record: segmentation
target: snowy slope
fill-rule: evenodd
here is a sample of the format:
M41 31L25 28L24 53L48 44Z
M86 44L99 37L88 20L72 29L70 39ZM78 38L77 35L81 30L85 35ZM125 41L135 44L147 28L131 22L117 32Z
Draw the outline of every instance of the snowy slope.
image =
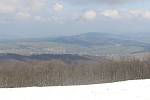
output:
M150 100L150 80L139 80L137 81L128 81L124 82L112 83L97 85L76 86L55 87L47 87L41 88L37 87L31 88L5 89L0 89L0 99L3 100Z

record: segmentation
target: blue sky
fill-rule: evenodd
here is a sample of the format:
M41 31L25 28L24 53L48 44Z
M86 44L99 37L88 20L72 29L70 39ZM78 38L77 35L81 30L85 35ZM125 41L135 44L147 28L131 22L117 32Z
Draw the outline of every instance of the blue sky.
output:
M52 36L67 35L78 34L88 32L99 32L116 33L120 33L124 34L129 33L150 32L150 27L149 29L150 23L150 1L148 0L0 0L0 36L3 37L28 37L33 36L31 37Z

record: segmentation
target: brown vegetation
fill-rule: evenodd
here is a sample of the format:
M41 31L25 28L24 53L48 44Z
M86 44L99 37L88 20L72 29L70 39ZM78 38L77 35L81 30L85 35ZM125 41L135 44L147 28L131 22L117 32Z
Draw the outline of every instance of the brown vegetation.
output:
M6 61L0 62L0 87L20 87L41 86L54 86L73 85L94 84L100 83L111 82L128 80L141 79L146 79L150 78L150 65L149 60L142 61L134 59L121 59L123 60L116 61L112 60L104 61L92 61L94 60L81 61L69 63L60 60L40 61L25 61L27 62L19 61Z

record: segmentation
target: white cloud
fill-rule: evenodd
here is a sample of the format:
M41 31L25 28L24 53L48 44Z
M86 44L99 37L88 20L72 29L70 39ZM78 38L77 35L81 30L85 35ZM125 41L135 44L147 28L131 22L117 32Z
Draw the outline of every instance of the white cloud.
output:
M107 11L103 11L100 13L104 16L114 18L120 18L121 16L119 12L120 11L114 10L105 10Z
M118 10L120 11L116 10L106 10L101 12L100 14L106 17L109 17L115 19L120 19L120 18L125 20L129 20L130 18L130 20L134 19L138 20L136 19L149 20L150 20L150 11L149 10L135 9L131 9L127 10Z
M62 4L58 3L57 3L53 5L53 9L55 12L59 12L63 11L64 7Z
M149 19L150 21L150 11L148 10L134 9L135 10L131 10L127 11L130 12L128 13L135 17L140 18Z
M15 12L17 8L15 4L12 2L1 2L0 0L0 13L10 13Z
M83 14L81 18L85 20L94 20L97 16L97 12L94 10L89 10L87 11Z
M30 9L28 10L35 11L40 11L46 8L47 6L47 0L27 0L26 2L26 6Z
M24 11L28 11L31 12L36 11L40 11L44 9L45 8L47 8L47 0L0 0L0 13L8 13L18 11L22 11L20 12Z
M16 19L28 20L26 19L33 19L37 21L44 20L44 21L47 20L47 16L48 17L52 17L53 20L57 21L61 20L60 19L64 21L71 20L75 20L79 18L79 19L87 21L91 21L97 19L109 18L116 19L124 19L122 20L136 19L136 20L140 18L146 20L150 20L150 10L132 9L127 10L115 9L110 9L102 11L94 10L88 7L86 8L91 9L84 12L82 12L82 6L80 9L66 10L65 10L63 14L60 15L56 13L62 12L64 10L64 6L62 3L58 2L53 5L51 5L55 2L50 2L47 0L0 0L0 13L3 18L6 17L8 20L9 18L12 19L15 15ZM110 3L111 1L114 2L126 2L125 0L121 1L121 0L105 0L107 1L101 0L95 0L91 1L87 0L82 0L81 2L87 2L87 1L92 2L108 2ZM55 16L57 18L54 18L51 16ZM130 2L129 0L126 1ZM51 12L49 11L54 10ZM79 3L79 0L77 0ZM136 1L138 0L134 0ZM71 2L73 2L72 0ZM63 3L65 3L64 1ZM69 6L68 8L70 8ZM74 14L75 13L77 14Z
M33 19L37 21L41 20L42 18L38 16L42 16L41 12L43 12L43 10L48 9L47 2L47 0L0 0L0 10L1 16L7 18L7 19L22 20L26 20Z
M27 20L32 18L33 17L29 14L31 13L25 12L19 12L16 14L16 18L20 20Z
M40 16L34 16L34 19L37 21L42 21L44 19Z
M99 5L100 4L113 5L125 4L132 3L141 2L150 1L148 0L62 0L65 1L70 2L78 5L83 4L83 5L92 4L98 4Z

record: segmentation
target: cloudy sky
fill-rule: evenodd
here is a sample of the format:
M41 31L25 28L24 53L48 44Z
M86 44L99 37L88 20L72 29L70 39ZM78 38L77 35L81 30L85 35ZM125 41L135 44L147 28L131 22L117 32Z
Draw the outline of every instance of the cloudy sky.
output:
M26 37L31 36L64 35L68 35L77 34L88 32L97 32L120 33L124 34L129 33L150 32L150 27L149 29L150 23L150 0L0 0L0 37L15 36L21 37L28 36Z

